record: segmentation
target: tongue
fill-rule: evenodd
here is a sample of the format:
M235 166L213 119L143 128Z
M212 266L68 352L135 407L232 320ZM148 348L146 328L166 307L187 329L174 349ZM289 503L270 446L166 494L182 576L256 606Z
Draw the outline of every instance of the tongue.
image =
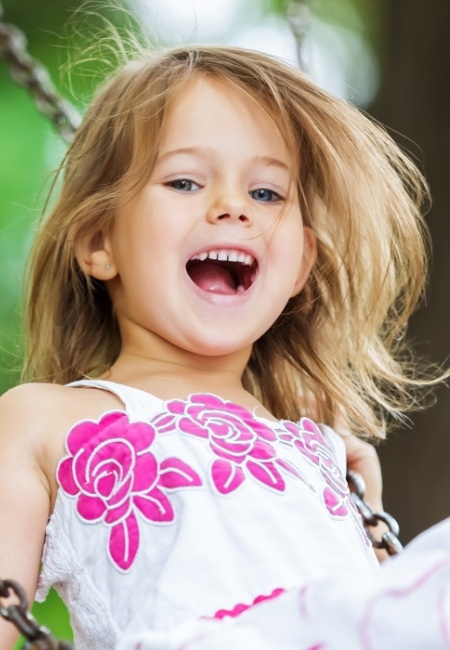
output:
M235 283L231 274L225 267L207 262L203 262L194 266L189 270L189 274L193 282L200 288L208 292L220 294L232 294L236 293L236 288Z

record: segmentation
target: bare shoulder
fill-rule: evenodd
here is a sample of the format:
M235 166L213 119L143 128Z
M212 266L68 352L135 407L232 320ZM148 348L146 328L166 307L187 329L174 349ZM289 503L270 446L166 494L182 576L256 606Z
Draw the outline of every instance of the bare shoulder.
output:
M69 392L62 386L54 384L36 383L20 384L6 392L0 397L0 414L6 413L9 416L24 421L30 420L35 423L41 413L44 412L48 414L52 412L56 404L65 402L69 397ZM49 405L53 409L48 410Z
M21 430L24 434L28 432L51 431L57 428L69 425L79 419L97 418L105 409L120 408L120 404L114 396L104 391L87 388L74 388L57 384L41 383L30 383L16 386L5 393L0 397L0 421L5 418L15 424L16 436ZM0 435L12 433L10 427L1 427L0 428Z
M30 438L41 428L41 420L44 419L47 426L55 411L55 399L59 393L56 389L61 388L42 384L24 384L11 389L0 397L0 436L2 440L12 443L26 437L29 444L31 442Z
M7 391L0 399L0 441L1 449L0 458L3 464L12 465L39 477L45 484L46 468L44 460L63 423L64 418L63 414L67 412L67 399L61 386L45 384L24 384Z
M100 393L105 394L105 391L99 391L88 388L75 388L68 386L51 383L25 383L12 388L3 394L0 398L0 403L4 409L10 407L14 409L21 404L29 404L33 410L39 411L49 405L55 406L60 404L64 407L77 402L80 400L80 394L87 397L88 403L98 401L98 397ZM88 396L92 396L97 395L94 399L90 400Z
M4 394L0 399L0 456L5 462L17 464L40 475L40 480L47 484L53 503L56 489L55 474L57 463L65 453L64 444L67 433L80 420L91 419L96 420L106 411L123 408L116 397L105 391L88 388L76 388L54 384L32 383L17 386Z

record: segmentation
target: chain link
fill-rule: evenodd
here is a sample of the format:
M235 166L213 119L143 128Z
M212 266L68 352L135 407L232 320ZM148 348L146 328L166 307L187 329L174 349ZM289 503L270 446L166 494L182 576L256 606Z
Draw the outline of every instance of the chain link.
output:
M307 71L308 67L306 60L304 43L311 26L312 20L312 12L309 6L308 0L288 0L286 7L286 14L287 20L296 42L299 66L303 71Z
M27 643L23 646L23 650L74 650L72 645L63 641L61 642L56 640L48 629L38 624L34 618L28 611L28 600L24 589L16 582L12 580L6 580L4 581L0 579L0 598L9 598L12 594L16 596L19 602L5 607L0 603L0 616L13 623L22 635L27 639Z
M58 94L53 85L47 70L37 61L30 56L27 50L27 41L23 32L14 25L9 25L1 21L3 14L3 8L0 2L0 59L4 59L10 68L11 76L15 82L27 89L34 98L37 108L51 120L59 134L67 141L71 141L81 121L80 115L72 105Z
M385 549L389 555L397 555L403 551L403 547L398 538L399 534L399 526L397 521L390 514L383 511L379 512L374 511L367 503L364 499L366 488L365 483L361 475L353 471L347 472L347 481L349 485L351 497L356 507L362 518L364 527L373 546L378 549ZM379 539L374 536L371 529L377 527L381 521L387 526L388 530L382 533Z

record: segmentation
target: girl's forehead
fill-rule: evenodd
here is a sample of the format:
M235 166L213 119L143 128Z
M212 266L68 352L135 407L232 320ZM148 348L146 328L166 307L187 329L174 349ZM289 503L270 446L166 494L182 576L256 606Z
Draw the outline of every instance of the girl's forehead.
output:
M233 98L227 105L229 106L246 104L251 105L253 109L266 112L268 119L275 121L273 113L268 107L268 103L263 93L255 93L252 88L239 83L235 80L222 76L198 72L189 78L184 80L174 92L168 103L166 110L169 116L179 105L187 102L194 103L212 102L221 101L222 98Z
M261 98L256 99L254 95L230 80L210 75L199 74L183 83L171 100L167 107L161 135L161 148L170 147L181 142L189 143L194 141L213 137L226 143L230 140L236 139L236 132L242 137L242 146L259 139L262 146L277 151L282 158L289 156L287 139L276 122L276 117Z

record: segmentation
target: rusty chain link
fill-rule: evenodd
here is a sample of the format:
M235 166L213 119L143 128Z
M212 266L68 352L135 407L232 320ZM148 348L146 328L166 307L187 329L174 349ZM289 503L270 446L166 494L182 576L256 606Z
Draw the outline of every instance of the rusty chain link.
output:
M349 471L346 478L350 488L350 495L356 507L362 518L364 527L374 548L381 549L385 549L389 555L397 555L403 551L403 547L398 538L399 534L399 526L397 521L389 514L385 512L377 512L372 509L364 499L366 487L363 479L361 475L353 471ZM371 529L377 526L382 521L389 529L380 535L382 536L378 539L374 536Z
M12 580L0 580L0 598L7 598L14 594L17 597L18 603L11 604L5 607L0 603L0 615L7 620L14 624L27 641L22 650L74 650L72 645L63 641L57 641L48 629L39 625L32 615L28 611L28 600L24 589L16 582Z
M59 134L68 142L72 139L81 121L80 115L72 105L58 94L54 87L47 71L41 64L30 56L27 50L27 41L23 32L15 26L2 22L3 8L0 2L0 59L4 59L9 66L11 75L14 81L27 89L34 98L37 108L51 120Z

